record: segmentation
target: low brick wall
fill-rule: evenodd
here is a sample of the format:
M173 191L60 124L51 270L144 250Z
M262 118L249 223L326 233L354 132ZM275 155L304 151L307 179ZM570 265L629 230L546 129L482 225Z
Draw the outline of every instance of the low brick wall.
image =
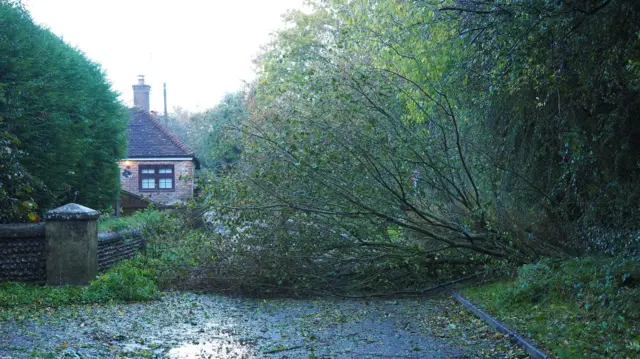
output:
M46 279L45 224L0 224L0 282L11 281L44 284ZM101 233L98 237L98 263L100 272L104 272L111 266L121 260L132 258L136 251L143 249L147 243L138 230L129 232Z
M146 246L146 241L141 235L139 231L131 231L127 232L107 233L98 234L98 260L99 272L103 272L119 261L125 259L131 259L137 250L142 249Z
M7 281L14 281L36 283L44 283L46 279L45 242L45 227L41 224L0 224L0 282Z

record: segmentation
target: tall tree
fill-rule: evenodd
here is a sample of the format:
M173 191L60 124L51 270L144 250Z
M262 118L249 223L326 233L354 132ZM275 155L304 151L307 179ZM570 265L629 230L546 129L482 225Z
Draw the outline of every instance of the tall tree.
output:
M33 23L28 13L18 3L2 0L0 4L0 104L0 131L13 138L7 148L17 155L13 159L36 180L44 184L46 190L33 191L29 196L33 203L43 210L72 200L99 209L109 206L115 198L119 188L117 159L122 158L126 144L125 132L127 117L126 109L119 102L99 66L87 59L84 54L68 45L54 34ZM6 193L15 203L19 198L13 193ZM2 187L10 188L12 184L5 182ZM11 178L3 177L3 181L11 182Z

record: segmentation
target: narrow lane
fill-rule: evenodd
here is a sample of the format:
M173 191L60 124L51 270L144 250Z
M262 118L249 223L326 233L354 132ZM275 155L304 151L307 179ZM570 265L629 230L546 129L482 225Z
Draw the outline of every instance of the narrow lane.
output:
M481 349L497 344L486 338L462 343L455 339L463 334L455 332L456 326L441 320L446 315L442 301L417 299L381 300L300 300L282 299L258 300L189 293L168 293L160 300L148 303L89 306L74 306L34 313L0 323L0 358L119 358L216 358L221 359L274 358L409 358L422 359L475 358Z

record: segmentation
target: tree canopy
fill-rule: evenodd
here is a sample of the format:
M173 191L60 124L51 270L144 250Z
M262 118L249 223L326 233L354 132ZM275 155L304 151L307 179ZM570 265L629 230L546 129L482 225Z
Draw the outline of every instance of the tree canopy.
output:
M245 99L246 95L243 90L232 93L227 93L217 105L207 111L191 113L180 108L176 109L175 117L169 118L168 127L188 145L198 155L202 165L205 168L216 170L230 166L239 160L242 149L242 145L239 134L231 130L247 119L248 113L245 107Z
M126 146L126 126L128 114L112 89L99 65L89 60L83 53L67 44L57 36L35 24L21 5L4 0L0 4L0 157L2 169L0 176L0 222L24 220L29 216L33 220L39 211L72 201L100 209L112 205L119 189L117 160L123 157Z

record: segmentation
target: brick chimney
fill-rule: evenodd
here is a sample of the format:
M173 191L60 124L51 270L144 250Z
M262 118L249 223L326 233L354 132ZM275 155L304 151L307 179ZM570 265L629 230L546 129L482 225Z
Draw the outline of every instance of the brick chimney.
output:
M138 83L132 86L134 93L134 106L142 109L149 112L150 106L150 86L145 84L144 79L144 75L138 75Z

